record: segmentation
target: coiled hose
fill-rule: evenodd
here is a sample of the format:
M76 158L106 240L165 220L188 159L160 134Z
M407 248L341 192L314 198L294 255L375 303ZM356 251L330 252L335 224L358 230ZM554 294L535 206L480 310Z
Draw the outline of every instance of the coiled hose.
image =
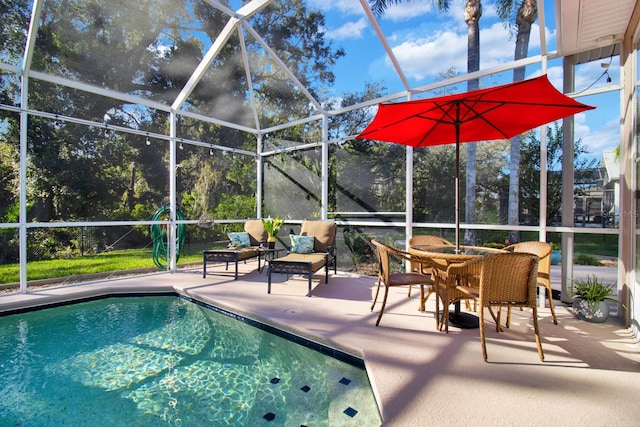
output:
M153 244L152 251L152 255L154 263L158 268L165 270L168 264L169 244L167 229L167 224L151 224L151 233ZM176 232L176 264L180 256L180 253L185 241L185 224L178 224ZM170 205L166 205L159 208L153 216L152 221L162 221L170 218ZM179 208L176 211L176 219L180 221L185 219Z

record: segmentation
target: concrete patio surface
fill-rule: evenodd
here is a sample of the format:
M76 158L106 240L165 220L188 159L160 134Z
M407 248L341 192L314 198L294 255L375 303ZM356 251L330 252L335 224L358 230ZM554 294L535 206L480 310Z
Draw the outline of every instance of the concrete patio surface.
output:
M370 309L377 278L344 273L330 274L329 284L324 284L324 270L313 277L313 297L306 297L307 278L274 275L271 295L267 293L266 270L258 274L256 261L243 264L237 281L220 266L214 266L205 280L200 267L173 273L156 273L36 290L23 294L0 294L0 312L104 294L175 291L327 344L363 358L386 426L421 426L444 425L469 426L502 425L534 426L547 425L578 426L636 426L640 417L640 347L630 331L615 317L602 324L593 324L577 320L566 305L555 301L560 325L553 325L548 308L540 307L539 318L545 361L538 359L533 334L530 310L514 311L511 328L498 334L490 321L486 326L488 362L483 362L478 329L463 330L451 326L448 334L436 330L434 314L435 304L433 295L429 300L425 312L418 312L418 288L408 299L406 288L391 288L386 310L379 327L374 326L381 303ZM595 271L600 275L615 274L615 269Z

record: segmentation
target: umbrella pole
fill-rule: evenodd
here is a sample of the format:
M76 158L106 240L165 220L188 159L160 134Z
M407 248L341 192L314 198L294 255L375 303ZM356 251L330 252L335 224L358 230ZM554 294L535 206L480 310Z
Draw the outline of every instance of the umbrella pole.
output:
M456 169L455 180L455 230L456 254L460 252L460 163L459 142L456 142L456 152L455 165Z
M456 151L455 166L456 170L455 179L455 216L456 228L455 233L456 253L460 253L460 131L459 108L459 104L457 104L455 129L456 131Z

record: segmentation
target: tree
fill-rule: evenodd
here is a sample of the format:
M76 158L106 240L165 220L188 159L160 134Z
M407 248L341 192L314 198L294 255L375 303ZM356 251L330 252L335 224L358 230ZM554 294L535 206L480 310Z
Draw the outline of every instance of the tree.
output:
M514 60L518 60L527 57L531 28L538 16L537 0L522 0L516 12L515 11L517 1L513 0L499 0L496 4L497 15L513 30L515 26L516 36L516 40L514 56ZM508 224L513 225L519 225L519 193L520 167L521 155L520 157L521 136L519 135L511 139L510 156L510 173L509 188L508 211ZM524 80L525 76L525 67L514 69L513 82ZM515 242L519 241L519 233L516 231L512 231L509 237L510 241Z
M27 221L149 219L156 209L167 202L169 187L169 144L166 138L145 138L144 133L169 135L169 113L134 102L102 96L35 78L29 78L29 109L61 116L53 118L29 114L27 127ZM33 70L165 104L172 104L230 17L206 1L191 5L170 0L142 0L133 5L123 1L51 0L42 10L32 63ZM263 128L315 113L308 100L283 71L274 72L277 66L260 41L242 27L252 80L245 73L239 34L234 32L184 104L185 110L236 123L254 126L257 115ZM256 215L255 156L224 154L184 143L184 150L177 150L177 198L188 220L206 213L215 217L246 217ZM252 19L250 25L267 41L288 69L314 94L333 82L332 64L345 53L324 37L324 15L308 10L302 0L285 0L273 3ZM0 0L4 26L0 27L0 42L4 44L2 62L19 66L23 58L32 2L21 0ZM187 115L177 115L177 137L251 151L256 151L255 135L200 120ZM0 111L0 145L3 153L19 153L20 116L6 109ZM8 203L0 206L2 217L15 219L17 212L17 188L9 172L0 181L0 198ZM21 77L8 72L0 75L2 83L0 102L11 106L20 100ZM252 111L247 94L250 82L257 95L258 111ZM67 115L100 124L93 126L63 120ZM138 134L113 131L116 126L136 130ZM3 158L0 167L3 171L14 162Z
M171 104L230 17L204 1L188 8L183 2L142 0L132 7L125 2L61 1L52 0L43 11L33 58L33 68L39 71ZM166 198L168 190L168 145L166 140L154 140L146 147L143 137L87 126L30 116L28 134L30 197L35 206L29 217L44 221L77 218L122 218L142 203L152 210ZM323 33L324 15L309 11L301 0L286 0L274 3L252 19L251 24L271 46L288 68L313 92L319 92L334 79L331 67L345 52L334 48ZM168 134L168 114L145 107L37 80L30 79L29 108L139 130ZM198 202L190 205L194 209L206 209L219 203L223 193L249 195L255 207L255 163L253 157L209 155L207 148L178 151L178 163L184 166L180 171L179 192ZM238 34L234 33L188 99L187 109L241 124L255 125L254 116L246 114L248 79L239 56L243 54ZM253 86L260 107L259 114L264 127L286 122L295 114L311 114L310 103L291 81L283 80L284 72L273 73L274 66L260 67L270 61L260 41L248 35L246 41ZM179 115L177 126L178 137L255 151L256 142L253 135ZM20 63L24 54L24 35L16 29L28 28L30 9L28 2L0 0L3 21L12 23L0 29L0 40L7 45L5 62ZM6 127L0 128L3 140L17 148L19 129L18 115L9 115ZM3 75L3 100L19 99L20 81ZM205 177L205 170L216 172Z
M540 195L540 143L534 132L529 132L522 142L521 151L522 160L520 170L520 222L526 224L536 224L539 217ZM558 223L560 218L562 198L562 126L556 122L551 126L547 127L547 220L549 224ZM574 142L574 166L577 176L577 182L581 182L581 174L596 166L597 160L583 157L589 153L580 139ZM574 193L578 194L580 190L576 189Z
M468 57L467 62L468 74L479 70L480 56L480 40L479 21L482 14L482 6L480 0L467 0L464 11L464 19L468 26ZM467 144L466 153L467 157L466 162L466 173L465 221L468 223L476 223L476 217L475 207L476 203L477 161L477 144ZM476 241L476 235L475 230L466 229L464 240L465 244L475 245ZM479 90L479 80L475 79L468 81L467 87L468 91Z

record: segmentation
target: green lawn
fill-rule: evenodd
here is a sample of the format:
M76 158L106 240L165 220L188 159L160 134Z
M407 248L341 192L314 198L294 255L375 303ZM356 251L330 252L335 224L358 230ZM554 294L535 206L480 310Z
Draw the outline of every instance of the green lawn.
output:
M29 281L60 277L64 277L81 275L155 267L152 257L152 249L135 249L114 251L70 258L28 262L27 267L27 276ZM19 265L17 264L0 265L0 284L19 283ZM179 260L179 264L202 261L202 246L190 245L188 249L182 252Z

